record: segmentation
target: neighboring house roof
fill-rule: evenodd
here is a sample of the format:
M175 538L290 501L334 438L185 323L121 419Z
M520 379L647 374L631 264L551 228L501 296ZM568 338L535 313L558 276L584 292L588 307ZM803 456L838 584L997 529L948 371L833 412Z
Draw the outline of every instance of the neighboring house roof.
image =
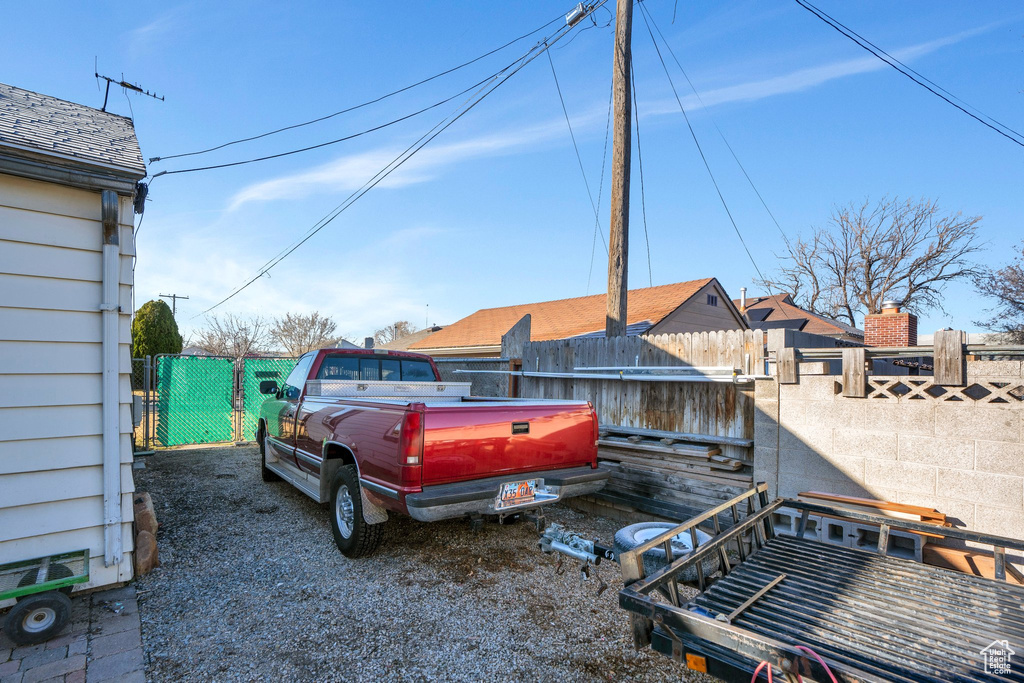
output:
M500 345L502 336L525 315L531 315L531 341L545 341L598 333L605 327L607 294L590 296L480 310L410 346L408 350L418 350L491 346ZM635 334L641 334L655 325L684 303L715 278L697 280L641 289L629 290L627 298L627 326L634 326Z
M375 347L390 350L402 351L409 350L411 346L441 330L442 326L435 325L413 333L387 343Z
M23 158L25 153L41 155L50 159L58 159L59 165L82 165L100 168L138 179L147 174L131 119L60 99L0 83L0 152Z
M791 295L786 293L776 295L747 298L745 315L751 328L764 330L780 328L793 329L812 334L827 336L844 336L862 339L865 335L863 331L840 321L808 311L795 305ZM734 299L733 303L739 307L741 300Z

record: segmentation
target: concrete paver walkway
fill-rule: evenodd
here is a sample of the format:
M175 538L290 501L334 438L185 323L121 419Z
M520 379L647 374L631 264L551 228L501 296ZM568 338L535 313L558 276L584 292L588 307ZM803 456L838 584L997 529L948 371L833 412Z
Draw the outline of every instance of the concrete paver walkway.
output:
M134 585L73 597L72 621L58 636L44 643L30 646L17 646L0 631L0 683L96 683L115 680L131 683L144 683L145 679L139 615Z

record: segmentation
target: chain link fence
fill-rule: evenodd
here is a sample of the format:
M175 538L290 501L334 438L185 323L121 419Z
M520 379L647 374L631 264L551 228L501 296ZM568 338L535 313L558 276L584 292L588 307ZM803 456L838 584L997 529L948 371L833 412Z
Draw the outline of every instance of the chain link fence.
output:
M132 360L131 384L136 408L141 410L141 416L137 416L135 439L137 449L199 444L247 441L253 439L261 405L266 397L259 393L259 382L269 379L281 384L295 365L295 358L257 358L235 359L227 357L182 355L159 355Z

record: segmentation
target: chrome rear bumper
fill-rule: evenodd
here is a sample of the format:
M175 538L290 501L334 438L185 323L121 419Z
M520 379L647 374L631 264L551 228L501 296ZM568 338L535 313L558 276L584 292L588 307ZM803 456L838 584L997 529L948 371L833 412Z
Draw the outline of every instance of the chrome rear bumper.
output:
M608 478L608 472L599 468L582 467L567 469L507 475L480 480L424 487L421 492L406 496L406 504L409 515L419 521L430 522L476 514L489 515L512 513L537 507L571 497L593 493L604 487ZM495 502L501 484L525 479L538 479L537 498L532 502L512 507L495 508Z

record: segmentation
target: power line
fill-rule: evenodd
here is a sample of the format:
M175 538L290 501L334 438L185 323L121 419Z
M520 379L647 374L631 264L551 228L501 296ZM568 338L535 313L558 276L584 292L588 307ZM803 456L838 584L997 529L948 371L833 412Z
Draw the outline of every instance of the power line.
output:
M641 9L647 13L651 23L696 97L702 108L708 116L723 142L727 148L768 215L776 226L787 247L790 248L790 243L788 237L764 199L713 116L703 101L701 96L678 59L654 18L642 4Z
M422 80L367 101L311 120L287 126L253 136L231 141L206 149L160 157L154 157L150 159L150 163L172 159L203 154L222 149L226 147L259 139L283 132L317 123L379 102L447 75L477 62L543 30L564 18L560 15L540 27L518 37L473 59Z
M649 283L653 288L653 276L651 262L651 257L649 235L646 214L646 208L641 144L639 120L639 115L636 94L635 76L632 62L630 65L630 77L632 86L632 90L634 121L637 137L637 153L639 169L642 213L649 273Z
M572 142L585 187L596 219L599 215L597 205L594 200L586 175L582 159L574 134L555 70L550 50L546 50L545 53L548 59L556 88ZM602 242L607 253L607 246L604 242L602 234Z
M572 27L566 25L534 46L518 60L518 66L496 83L485 85L462 104L403 151L327 215L311 227L304 236L266 265L251 279L233 291L227 296L195 317L207 314L232 298L262 277L340 215L380 182L411 158L424 147L537 57L570 32ZM601 0L588 8L591 12L608 0Z
M696 136L667 67L644 10L644 5L640 2L641 13L657 54L675 97L688 127L689 131L721 202L738 238L761 281L766 281L743 237L716 180L705 155Z
M805 0L794 0L802 7L823 21L835 30L902 74L912 81L970 117L1018 145L1024 147L1024 135L989 116L918 73L870 42ZM978 112L989 120L989 122L953 101L958 100Z
M411 113L376 126L343 137L309 146L280 153L250 159L207 166L182 169L161 171L153 176L154 181L159 176L211 170L255 163L306 152L354 139L396 124L414 117L445 104L490 81L511 67L514 63L500 71L445 99Z
M602 158L602 164L599 185L599 189L597 201L597 205L601 207L601 201L603 194L603 184L605 176L610 129L614 89L614 83L610 83L608 105L606 117L606 128ZM595 216L594 230L592 240L592 249L587 284L586 292L589 296L589 290L591 283L593 267L596 253L596 246L598 235L600 235L602 243L607 253L607 246L604 240L603 233L600 228L600 220L598 215Z

